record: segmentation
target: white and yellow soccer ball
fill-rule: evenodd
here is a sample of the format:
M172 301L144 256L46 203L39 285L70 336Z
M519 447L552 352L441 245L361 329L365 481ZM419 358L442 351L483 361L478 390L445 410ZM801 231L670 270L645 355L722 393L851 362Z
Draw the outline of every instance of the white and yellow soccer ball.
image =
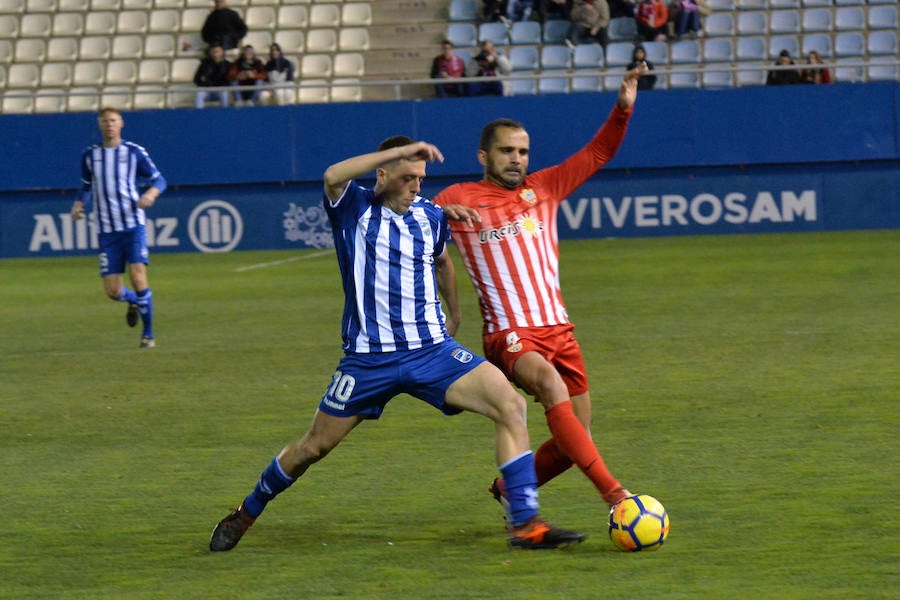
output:
M614 505L610 511L609 520L609 535L614 544L620 549L631 552L656 550L661 547L666 540L669 532L669 519L666 509L657 499L645 494L638 494L627 498Z

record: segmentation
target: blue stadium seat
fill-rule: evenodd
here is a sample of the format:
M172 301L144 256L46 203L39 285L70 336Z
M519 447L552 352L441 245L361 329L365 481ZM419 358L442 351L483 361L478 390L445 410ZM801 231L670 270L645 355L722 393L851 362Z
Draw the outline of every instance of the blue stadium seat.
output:
M449 7L449 21L454 22L462 21L469 22L476 21L480 19L479 10L479 2L476 0L451 0Z
M764 10L768 9L768 0L735 0L736 8L739 10Z
M803 32L829 32L833 29L832 20L832 14L830 9L822 8L806 9L803 14L802 25Z
M669 61L668 54L669 49L667 42L657 41L652 41L643 43L647 59L656 65L661 67L667 65Z
M541 69L552 69L556 70L563 69L569 69L571 66L572 55L567 46L563 45L544 45L541 49Z
M732 11L735 9L735 5L734 0L709 0L708 3L713 13L727 11Z
M566 20L549 20L544 23L543 28L543 36L542 38L544 43L557 44L563 43L567 36L570 28L570 22Z
M833 48L831 36L827 34L809 34L802 37L802 52L805 57L813 50L817 51L822 58L830 58L833 53Z
M573 64L576 69L581 68L593 68L598 69L604 67L604 56L602 47L597 44L580 44L575 47L573 58Z
M742 36L753 35L763 35L768 33L768 26L766 12L745 12L738 14L737 27L737 33Z
M538 82L538 89L541 95L557 93L569 93L569 84L567 76L566 78L567 71L563 70L544 70Z
M834 4L837 6L846 6L853 5L851 6L863 5L866 3L865 0L834 0Z
M891 31L874 31L868 33L867 49L869 55L875 56L892 55L896 57L898 53L898 45L897 34Z
M732 38L714 38L705 40L703 51L703 58L704 62L730 62L734 61L734 46Z
M767 58L766 43L765 38L757 37L737 37L736 58L739 61L760 61Z
M608 30L609 40L614 42L617 41L634 41L637 37L636 19L629 17L618 17L610 20Z
M848 83L865 81L865 70L861 63L859 58L841 58L836 61L834 72L835 80L839 82L844 82Z
M800 0L769 0L769 9L782 9L799 8L800 4Z
M800 16L798 11L789 10L770 11L769 31L773 34L794 33L799 33L800 29Z
M834 4L832 0L802 0L802 5L804 8L815 7L830 7Z
M715 13L708 16L703 19L703 28L706 36L710 37L723 36L731 36L735 34L735 27L734 18L731 13Z
M868 70L868 79L871 81L896 81L898 78L898 64L883 64L886 63L896 63L895 57L872 57Z
M513 23L510 32L510 40L513 45L536 45L540 44L542 35L541 24L535 21L518 21Z
M836 34L834 40L834 53L836 57L858 57L863 56L865 49L865 40L863 34L858 32L842 32Z
M603 86L606 91L618 91L621 85L624 78L624 74L615 74L613 75L607 75L603 76Z
M715 89L716 88L729 88L734 86L734 78L732 73L728 72L712 71L702 73L702 84L703 88Z
M870 6L868 16L868 26L870 30L875 29L886 29L897 30L900 25L898 25L898 14L896 6Z
M509 58L513 71L532 70L537 70L539 67L538 51L536 46L513 46L509 52Z
M695 71L691 72L674 72L669 75L669 88L673 89L686 88L698 88L700 85L700 76L698 72Z
M455 47L460 48L473 47L477 45L477 30L474 24L468 23L450 23L447 27L446 38L453 43Z
M488 22L479 24L478 33L478 42L488 40L493 42L495 46L506 46L509 42L509 33L505 26L499 22Z
M616 42L607 45L605 55L606 63L607 67L626 67L631 61L633 53L633 45L629 42Z
M670 64L695 64L700 62L700 48L699 43L695 40L679 40L672 43L670 49Z
M767 71L768 63L747 63L740 66L747 67L756 67L752 69L747 68L738 70L735 74L735 83L737 87L758 86L766 85Z
M601 77L598 75L577 75L572 78L571 87L571 92L598 92L603 91L603 85Z
M515 96L530 95L537 95L537 84L535 80L531 79L513 79L509 81L510 87L511 95Z
M797 36L771 36L769 39L769 58L773 60L777 59L781 51L787 50L795 61L800 57L800 44Z
M858 7L844 7L836 9L834 18L835 30L840 31L853 31L865 29L865 21L863 9Z

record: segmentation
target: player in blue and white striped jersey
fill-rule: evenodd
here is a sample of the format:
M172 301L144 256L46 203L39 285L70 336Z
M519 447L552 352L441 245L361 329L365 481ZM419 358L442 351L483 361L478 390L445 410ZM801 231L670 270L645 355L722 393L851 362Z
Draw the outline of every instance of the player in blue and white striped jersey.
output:
M362 420L379 418L389 400L405 392L452 416L466 410L484 415L495 421L495 457L509 493L509 543L513 548L532 549L555 548L581 542L583 534L550 526L538 514L536 478L526 422L524 398L513 389L498 368L461 346L451 337L460 322L454 266L445 246L449 236L446 218L440 208L419 196L427 161L444 160L437 147L399 135L384 141L376 152L356 156L330 166L324 174L325 205L332 227L346 300L342 322L344 353L305 436L287 445L264 471L252 493L215 527L209 543L212 551L232 550L268 503L340 443ZM353 181L376 170L377 184L368 190ZM445 319L438 294L444 298L450 317Z
M112 300L129 303L125 321L132 327L136 326L139 314L143 324L140 348L151 348L155 346L153 327L153 299L147 276L149 257L146 236L144 209L151 207L166 188L166 182L144 148L120 137L124 122L120 113L114 108L105 108L99 113L98 124L103 137L103 144L90 146L82 155L82 186L80 194L73 204L72 219L78 221L93 207L98 231L100 273L107 296ZM126 263L133 290L124 286L123 277ZM149 186L141 193L139 189L139 181L149 181Z

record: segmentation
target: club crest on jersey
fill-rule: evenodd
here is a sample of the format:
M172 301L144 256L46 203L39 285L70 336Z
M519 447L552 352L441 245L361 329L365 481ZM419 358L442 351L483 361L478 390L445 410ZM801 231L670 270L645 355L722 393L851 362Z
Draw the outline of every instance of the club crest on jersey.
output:
M537 202L537 198L534 190L530 188L525 188L527 189L522 190L519 195L521 199L529 205L533 205Z
M519 337L515 331L512 331L506 336L507 352L515 353L522 350L523 346Z
M458 361L465 364L471 362L473 359L473 354L465 349L460 348L453 351L452 357Z

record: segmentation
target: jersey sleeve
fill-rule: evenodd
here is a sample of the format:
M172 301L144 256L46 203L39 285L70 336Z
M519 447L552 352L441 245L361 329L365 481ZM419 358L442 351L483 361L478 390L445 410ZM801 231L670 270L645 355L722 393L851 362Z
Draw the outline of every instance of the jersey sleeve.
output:
M133 151L136 155L137 163L137 174L141 177L148 179L151 186L156 187L162 193L166 187L166 181L150 157L148 152L142 147L138 145L133 145Z

